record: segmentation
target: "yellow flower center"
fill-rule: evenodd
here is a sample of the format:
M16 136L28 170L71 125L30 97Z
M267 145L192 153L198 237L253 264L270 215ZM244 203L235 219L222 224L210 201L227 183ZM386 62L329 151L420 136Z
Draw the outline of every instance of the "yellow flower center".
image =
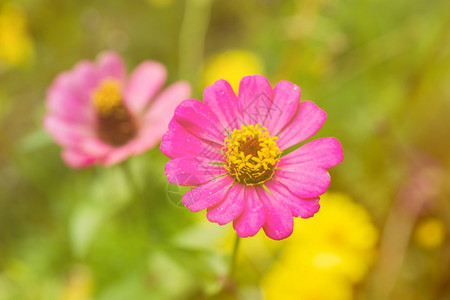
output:
M234 129L230 136L225 139L227 161L226 170L239 182L249 185L258 185L264 183L272 177L279 160L281 152L276 143L277 137L271 137L266 128L262 127L258 124L254 125L241 125L241 129Z
M120 106L122 101L121 88L120 83L115 80L111 79L107 79L102 81L98 88L94 92L92 95L94 102L94 104L98 111L101 115L106 116L110 115Z
M135 137L138 131L138 125L132 114L128 110L125 104L122 100L121 85L117 80L111 79L104 79L92 94L92 100L97 110L97 133L99 138L106 143L115 146L122 146Z

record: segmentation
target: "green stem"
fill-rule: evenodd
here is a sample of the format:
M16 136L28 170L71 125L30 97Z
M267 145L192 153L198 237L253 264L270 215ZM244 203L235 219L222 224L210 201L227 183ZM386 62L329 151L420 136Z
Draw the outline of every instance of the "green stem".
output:
M204 42L209 25L210 13L212 4L212 0L187 0L185 6L185 10L180 33L179 40L179 76L183 79L189 79L189 80L197 83L203 63Z
M237 255L238 250L240 242L240 237L236 234L233 250L232 255L230 261L229 271L228 275L228 279L230 282L234 275L236 267Z
M140 189L136 182L131 169L128 161L127 161L125 162L124 162L120 165L124 174L124 176L126 179L133 192L133 196L137 197L141 197L142 195L140 194L142 194Z

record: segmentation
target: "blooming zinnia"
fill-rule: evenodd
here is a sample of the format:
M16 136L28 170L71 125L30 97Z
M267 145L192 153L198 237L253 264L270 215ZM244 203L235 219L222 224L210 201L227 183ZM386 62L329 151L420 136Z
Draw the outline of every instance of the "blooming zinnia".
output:
M108 166L119 162L134 154L142 153L157 144L166 130L171 117L176 106L190 95L190 87L188 83L181 81L175 83L164 90L160 91L167 77L165 66L155 61L143 61L127 79L125 66L122 60L115 52L105 52L100 55L96 63L81 61L70 71L62 73L56 78L48 91L47 98L47 105L50 111L45 118L44 123L45 128L64 149L62 155L65 162L72 167L83 167L95 164Z
M184 100L176 109L168 131L163 137L160 150L172 159L166 164L165 171L170 183L195 187L184 195L182 199L184 205L193 212L207 209L207 220L223 225L233 221L233 226L239 236L246 237L255 235L262 227L268 237L279 240L287 237L293 232L293 216L305 218L313 216L319 209L319 196L325 192L330 183L330 176L327 169L340 163L343 158L342 147L336 139L331 137L318 139L307 143L291 153L283 155L283 151L309 138L317 132L325 121L326 113L311 101L299 102L300 90L298 86L287 81L280 81L273 90L267 79L262 75L245 76L241 81L237 97L227 80L220 80L204 89L203 102L193 99Z

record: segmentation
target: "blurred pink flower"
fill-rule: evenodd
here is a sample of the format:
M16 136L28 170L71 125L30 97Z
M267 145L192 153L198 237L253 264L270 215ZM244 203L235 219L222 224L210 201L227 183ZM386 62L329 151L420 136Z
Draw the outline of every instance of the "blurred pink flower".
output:
M166 130L170 119L176 106L190 95L190 87L188 83L183 81L176 82L164 90L161 90L167 76L165 67L160 63L153 61L142 62L127 79L126 75L126 68L121 58L115 52L103 52L95 63L88 61L81 61L71 70L58 75L49 89L47 95L47 104L49 111L44 120L44 127L63 148L62 157L69 166L77 168L97 164L109 166L124 160L131 155L142 153L157 144Z
M207 220L223 225L233 221L234 228L240 237L254 236L262 227L269 238L279 240L287 237L293 232L293 216L305 218L313 216L319 209L319 196L325 192L330 183L330 176L327 169L340 163L343 158L343 151L339 142L331 137L317 139L309 142L292 152L282 156L283 151L313 136L324 124L327 114L315 104L309 101L299 102L300 90L298 86L287 81L280 81L273 90L267 79L262 75L245 76L240 83L239 92L237 97L227 80L220 80L204 89L203 102L193 99L184 100L176 109L174 117L169 125L169 130L163 137L160 150L172 159L166 164L165 171L169 181L174 184L196 187L185 194L182 199L184 205L192 211L207 209Z

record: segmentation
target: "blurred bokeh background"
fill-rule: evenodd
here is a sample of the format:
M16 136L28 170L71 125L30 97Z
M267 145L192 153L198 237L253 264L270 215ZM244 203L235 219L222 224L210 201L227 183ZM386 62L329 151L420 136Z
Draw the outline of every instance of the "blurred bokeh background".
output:
M450 2L445 0L366 0L362 1L332 0L274 1L150 0L144 1L0 0L0 300L39 299L81 300L86 299L333 299L450 299L450 13ZM302 100L312 100L328 112L328 120L317 136L335 136L343 143L345 162L331 170L332 185L321 201L322 208L313 219L297 220L292 238L280 242L270 241L263 233L241 241L234 281L225 281L235 235L230 224L222 227L207 222L203 213L191 213L178 202L183 190L168 185L163 172L166 157L156 148L111 168L94 167L82 170L69 169L60 158L61 149L42 128L46 91L57 74L70 68L81 59L93 59L103 50L113 50L122 54L130 71L144 59L161 61L169 69L169 83L182 78L193 84L193 98L201 99L203 87L220 78L230 80L236 89L243 74L263 73L273 83L285 79L302 86Z

